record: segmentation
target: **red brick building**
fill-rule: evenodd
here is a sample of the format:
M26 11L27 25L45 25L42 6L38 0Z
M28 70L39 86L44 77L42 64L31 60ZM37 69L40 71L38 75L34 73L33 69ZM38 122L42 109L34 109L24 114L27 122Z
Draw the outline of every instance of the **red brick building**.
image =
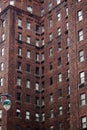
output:
M9 111L5 111L1 102L0 105L0 130L78 130L87 129L87 87L86 89L87 83L87 66L86 68L87 62L87 53L86 55L87 49L87 1L85 0L0 0L0 63L0 93L9 93L11 96L12 106Z

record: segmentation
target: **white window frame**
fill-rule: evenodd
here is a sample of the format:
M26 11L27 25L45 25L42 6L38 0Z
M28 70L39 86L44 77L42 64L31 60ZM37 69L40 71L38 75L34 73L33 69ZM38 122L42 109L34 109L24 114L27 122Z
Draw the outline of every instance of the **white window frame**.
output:
M80 75L80 84L86 83L85 82L85 72L80 72L79 77Z
M81 31L78 31L78 40L81 41L84 39L83 36L83 30L79 30Z
M5 53L5 49L3 48L1 48L1 56L3 57Z
M59 108L59 115L63 115L63 107L61 105Z
M61 21L61 13L58 13L57 16L57 20L60 21Z
M31 23L29 22L27 22L27 29L30 30L31 28Z
M18 27L22 27L22 20L20 19L18 19Z
M22 49L20 48L18 48L18 55L21 56L22 56Z
M87 94L83 93L81 94L80 95L80 105L82 106L86 105L86 95Z
M62 74L60 74L62 73L58 74L58 82L62 82Z
M37 81L35 84L35 90L38 91L39 91L39 83Z
M62 35L61 34L61 28L58 28L57 33L58 31L58 36Z
M40 119L38 118L40 118L39 113L35 113L35 117L37 122L39 122Z
M87 128L87 121L86 116L82 117L81 118L81 127L82 129Z
M57 4L57 5L61 3L61 0L56 0Z
M2 119L2 110L0 110L0 119Z
M21 86L22 82L21 78L17 78L17 86Z
M30 120L30 112L28 111L26 111L26 119L29 120Z
M84 61L84 51L82 50L80 51L79 52L79 61L82 62Z
M78 21L82 21L83 19L83 10L79 10L77 13L78 17Z
M0 78L0 86L2 87L4 84L4 79L2 78Z
M31 42L31 37L29 36L27 36L26 40L27 44L30 44Z
M49 40L52 41L53 40L53 36L51 32L49 35Z
M30 80L27 80L26 83L26 88L30 88L31 87L31 83Z
M27 9L27 11L31 13L32 15L33 11L33 10L31 6L28 6Z

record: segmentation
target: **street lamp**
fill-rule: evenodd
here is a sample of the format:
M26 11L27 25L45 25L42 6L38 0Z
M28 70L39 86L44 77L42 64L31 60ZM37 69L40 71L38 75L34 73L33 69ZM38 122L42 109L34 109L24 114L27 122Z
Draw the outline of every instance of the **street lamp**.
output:
M8 94L0 94L0 100L2 96L6 97L6 98L3 102L3 106L6 111L8 111L11 107L11 103L12 105L10 98L9 100L10 95Z

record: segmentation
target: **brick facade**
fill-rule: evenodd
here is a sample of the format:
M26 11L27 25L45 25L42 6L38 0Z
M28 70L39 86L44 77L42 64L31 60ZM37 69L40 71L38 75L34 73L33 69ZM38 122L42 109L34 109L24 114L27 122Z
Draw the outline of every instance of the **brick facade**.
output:
M86 107L86 102L81 107L81 94L87 95L86 88L86 73L87 69L86 64L86 34L86 24L87 26L86 14L87 2L84 0L62 0L58 1L56 0L52 1L46 0L0 0L0 8L1 9L0 18L4 20L0 24L0 86L0 93L9 93L11 96L12 106L9 111L5 111L1 104L0 109L0 113L2 110L2 116L0 119L0 126L1 130L79 130L85 128L85 123L80 120L87 116ZM84 59L81 63L79 54L80 51L84 52ZM78 11L83 11L80 14L81 21L78 20ZM79 78L81 72L85 72L85 76ZM4 69L1 71L1 63L5 64L4 65ZM78 35L80 34L82 40L80 42ZM4 47L4 55L2 55L2 50ZM2 38L6 35L3 41ZM83 84L83 79L85 81ZM37 117L36 119L35 114Z

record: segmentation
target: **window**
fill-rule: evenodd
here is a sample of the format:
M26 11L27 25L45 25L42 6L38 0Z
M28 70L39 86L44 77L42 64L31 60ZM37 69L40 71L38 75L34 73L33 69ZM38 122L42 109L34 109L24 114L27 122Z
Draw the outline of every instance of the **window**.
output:
M40 57L39 53L36 53L36 61L40 61Z
M19 47L18 50L18 55L21 56L22 56L22 48Z
M20 33L18 33L18 41L22 41L22 34Z
M1 63L0 66L0 71L3 71L4 69L4 63Z
M62 115L63 113L63 107L61 105L59 108L59 115Z
M58 130L62 130L62 123L60 121L58 124Z
M51 18L49 21L49 27L52 28L53 24L53 22Z
M4 19L2 22L2 26L5 27L6 25L6 21Z
M59 41L58 46L58 51L61 51L62 47L61 49L61 43Z
M42 39L42 46L46 45L45 44L44 39Z
M45 113L43 111L42 116L42 121L45 121Z
M52 70L53 68L53 64L51 62L49 65L49 69Z
M17 78L17 86L21 86L21 82L22 82L21 78Z
M27 29L30 30L31 28L31 23L29 22L27 22Z
M54 84L53 83L53 79L54 78L50 77L50 85Z
M80 72L79 75L80 80L80 84L86 83L85 82L85 72Z
M61 28L58 28L58 36L62 35L61 34Z
M62 89L58 89L58 97L62 97Z
M31 12L32 14L33 10L31 6L29 6L28 5L27 10L30 14Z
M18 19L18 27L22 27L22 20L20 19Z
M35 115L36 121L40 121L39 120L40 116L39 118L39 113L36 113Z
M62 82L62 74L60 74L62 73L58 74L58 82Z
M29 72L30 72L30 64L27 64L26 67L26 71Z
M66 11L66 15L67 17L69 13L68 8L67 6Z
M79 30L81 31L78 31L78 40L81 41L83 40L83 30Z
M25 129L27 130L31 130L31 128L29 126Z
M35 101L36 106L40 106L40 101L38 96L37 98L36 96Z
M1 47L1 56L4 56L4 52L5 52L3 47L2 49Z
M52 9L52 1L50 1L48 5L49 11Z
M71 70L67 69L67 80L70 76L70 71Z
M54 130L54 126L50 126L50 130Z
M70 95L70 86L68 84L67 89L67 94Z
M49 40L52 41L53 39L52 33L50 34L49 35Z
M38 91L39 91L39 83L37 81L35 84L35 90Z
M43 16L45 12L44 8L42 8L41 11L41 16Z
M1 41L4 41L5 39L5 34L3 33L1 37Z
M39 47L39 41L40 40L36 39L36 46Z
M82 129L87 128L87 125L86 116L82 117L81 118L81 127Z
M23 63L19 62L17 64L17 68L20 72L22 69L22 64Z
M83 10L79 10L77 14L78 16L78 21L82 21L83 19Z
M31 42L31 37L29 36L27 36L26 43L30 44Z
M52 56L53 54L53 49L51 47L49 50L49 56Z
M57 5L60 4L61 0L55 0L57 1Z
M39 75L39 67L36 67L36 75Z
M41 55L41 59L43 62L45 58L44 57L44 51Z
M66 56L67 60L67 64L70 60L70 57L68 52L67 54L67 58Z
M20 126L18 125L16 125L16 130L22 130Z
M57 15L57 20L60 21L61 19L61 14L59 12Z
M84 61L84 51L82 50L80 51L79 52L79 61L82 62Z
M27 58L31 58L31 51L27 50L27 55L26 56Z
M26 84L26 88L30 88L31 87L31 83L30 80L27 79Z
M30 101L30 95L26 94L26 102L29 103Z
M70 41L70 39L68 37L66 40L66 47L69 47Z
M44 75L45 68L43 66L42 69L42 75Z
M53 102L53 94L51 92L50 97L50 102Z
M50 110L50 118L54 118L54 111L52 110Z
M45 86L45 82L43 80L41 84L42 90L44 90Z
M26 119L29 120L30 118L30 112L28 111L26 111Z
M68 102L67 108L67 112L70 113L70 102Z
M19 117L20 117L20 111L21 113L20 109L16 109L16 116Z
M67 21L66 26L66 30L69 30L69 23Z
M41 32L44 33L45 29L44 30L44 25L42 25L41 28Z
M86 97L85 93L84 93L80 95L80 105L83 106L86 104Z
M21 93L17 92L16 95L16 99L17 101L21 101Z
M0 78L0 86L3 86L4 84L4 79L2 78Z
M14 6L14 0L10 0L10 5Z
M45 100L43 96L41 99L41 103L43 107L45 104Z
M58 66L62 65L61 64L61 57L59 57L58 60Z
M0 119L2 119L2 110L0 110Z

